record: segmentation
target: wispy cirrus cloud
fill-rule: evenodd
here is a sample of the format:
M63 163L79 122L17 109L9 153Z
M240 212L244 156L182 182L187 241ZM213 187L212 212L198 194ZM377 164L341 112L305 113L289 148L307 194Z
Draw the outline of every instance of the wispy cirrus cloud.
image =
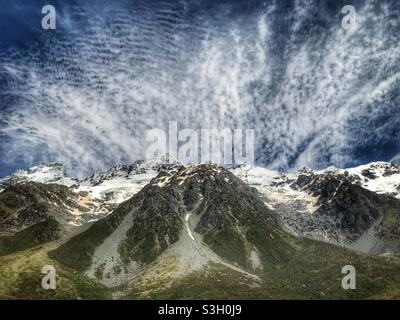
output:
M229 2L205 8L200 4L177 2L121 2L117 5L102 4L96 11L93 6L77 5L64 10L67 32L60 32L53 37L45 36L31 43L29 49L14 49L0 57L0 79L4 82L1 100L4 104L1 128L3 149L9 150L2 158L2 166L18 162L26 166L47 159L58 160L80 176L114 164L143 158L147 147L144 134L151 128L167 128L169 121L177 121L182 128L252 128L256 129L258 163L273 168L297 168L305 165L319 167L330 165L344 166L360 161L356 154L360 148L387 143L395 144L399 137L400 119L394 116L399 111L399 23L393 20L391 10L395 2L370 1L358 9L359 23L357 28L349 33L341 28L339 7L323 8L301 1L260 4L257 9L238 13ZM314 12L325 12L316 17Z

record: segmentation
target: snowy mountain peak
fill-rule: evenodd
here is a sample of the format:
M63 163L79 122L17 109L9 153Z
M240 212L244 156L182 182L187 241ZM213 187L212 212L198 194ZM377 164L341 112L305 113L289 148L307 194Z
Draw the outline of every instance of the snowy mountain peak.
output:
M246 166L238 166L230 170L243 180L251 185L258 187L274 187L286 185L289 186L295 181L319 175L332 175L345 178L353 183L361 186L371 191L384 194L389 194L394 196L400 198L400 165L384 162L375 162L352 168L343 169L332 166L322 170L315 170L308 168L304 168L294 172L279 172L260 167Z
M67 176L66 171L63 165L55 162L45 163L32 167L26 170L19 170L15 172L15 173L0 180L0 184L6 186L12 184L30 181L42 183L52 183L70 186L74 185L78 181L75 179L73 179Z
M344 176L352 182L374 192L384 194L389 194L394 196L400 198L400 165L384 162L374 162L368 164L346 169L339 169L331 173ZM327 169L319 171L316 171L317 174L328 173Z
M119 180L124 179L131 180L135 180L135 176L139 175L143 175L147 174L155 176L158 172L165 171L176 168L180 166L179 162L163 157L163 158L148 160L140 160L136 161L132 164L128 165L117 165L105 171L101 171L97 172L90 177L83 180L83 184L89 184L93 186L99 185L106 181L117 179Z
M399 250L395 240L399 236L394 226L397 220L391 215L399 212L400 204L400 166L383 162L377 162L357 167L346 169L331 167L321 170L302 169L295 172L281 173L258 167L237 167L232 171L248 184L258 189L267 205L279 214L282 222L288 230L298 235L343 246L347 246L360 251L377 254L395 252Z

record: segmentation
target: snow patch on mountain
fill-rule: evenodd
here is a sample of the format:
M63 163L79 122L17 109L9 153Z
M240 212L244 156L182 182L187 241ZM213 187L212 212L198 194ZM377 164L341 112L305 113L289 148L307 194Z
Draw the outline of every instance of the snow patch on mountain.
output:
M69 187L71 191L77 194L77 201L81 206L85 208L85 212L72 206L70 214L76 217L68 223L72 226L79 226L89 222L95 221L107 215L121 203L127 200L137 193L157 175L160 171L168 169L177 164L173 162L169 163L164 159L156 159L148 161L138 161L131 165L118 165L106 171L97 172L90 177L80 180L68 177L65 169L60 163L45 163L31 168L27 170L21 170L11 175L0 180L0 193L9 185L24 183L29 181L47 184L57 184Z
M363 187L371 191L381 194L390 194L400 199L400 165L383 162L375 162L369 164L347 169L333 169L332 171L336 174L342 174L351 178L356 178L355 182L360 184ZM316 171L316 173L324 173L328 172L329 168L321 171Z
M15 173L0 180L0 185L6 186L12 184L25 182L30 181L49 184L52 183L68 186L69 187L75 184L78 180L71 178L67 176L66 171L62 164L56 163L45 163L33 167L27 170L19 170L15 172Z
M353 183L371 191L381 194L388 194L400 199L400 165L382 162L376 162L365 165L347 169L332 167L321 170L304 169L294 172L278 172L264 168L245 165L233 167L229 170L245 182L259 191L268 206L279 213L283 225L294 234L305 236L320 240L326 241L328 236L323 227L318 228L319 223L312 214L319 208L318 198L301 188L293 185L300 177L308 177L325 174L331 174L344 177ZM68 223L74 226L79 226L91 221L97 220L107 215L119 205L137 193L162 171L172 171L181 165L175 160L166 157L147 161L137 161L130 165L118 165L106 171L97 172L84 180L79 180L68 177L62 165L57 163L47 163L25 170L21 170L0 180L0 192L8 185L30 181L39 182L47 184L54 183L67 186L74 192L78 194L77 201L86 210L84 214L79 208L71 208L71 214L75 216L75 220ZM190 166L183 172L181 184L194 173L196 166ZM169 183L169 174L156 181L161 188Z
M307 187L317 180L332 175L340 179L345 179L351 183L378 194L389 195L400 199L400 165L383 162L375 162L369 164L347 169L332 167L321 170L313 170L306 168L295 172L283 173L269 170L264 168L247 166L239 166L230 170L236 175L251 186L255 187L259 191L267 205L279 214L281 222L286 229L296 235L310 238L352 248L359 251L375 253L392 248L396 251L397 246L386 239L383 243L377 235L382 222L380 217L355 243L351 242L339 231L331 227L336 224L329 215L316 217L314 213L321 207L321 200ZM333 193L333 198L342 185L341 182Z
M293 197L300 199L309 197L299 189L295 189L289 186L301 175L313 175L328 174L341 175L347 178L351 181L371 191L381 194L388 194L400 199L400 165L383 162L375 162L369 164L347 169L341 169L332 166L322 170L313 170L305 168L299 171L286 173L274 171L265 168L249 166L241 166L231 169L231 172L250 185L256 188L262 193L269 197L271 202L283 200ZM317 199L308 199L312 204Z

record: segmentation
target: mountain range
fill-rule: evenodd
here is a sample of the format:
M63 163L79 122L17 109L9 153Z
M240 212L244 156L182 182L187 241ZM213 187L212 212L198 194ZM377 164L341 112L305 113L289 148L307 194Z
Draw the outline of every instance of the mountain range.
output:
M0 275L0 298L5 299L365 299L400 299L400 165L377 162L354 168L342 169L331 167L324 170L303 169L295 172L278 172L244 165L225 167L210 163L193 165L185 165L163 158L158 160L138 161L130 165L119 165L81 180L69 177L61 163L46 163L27 170L22 170L0 180ZM40 269L45 265L53 265L57 272L57 290L43 290L40 284L43 276ZM357 290L342 289L342 267L353 265L357 272Z

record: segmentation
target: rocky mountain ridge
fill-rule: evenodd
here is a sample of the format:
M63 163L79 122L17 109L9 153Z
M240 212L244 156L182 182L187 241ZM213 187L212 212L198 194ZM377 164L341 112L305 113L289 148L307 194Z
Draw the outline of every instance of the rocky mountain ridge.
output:
M355 182L360 180L332 170L318 172L306 169L293 173L280 173L261 168L236 167L227 169L214 164L183 166L178 164L157 166L142 163L137 166L119 166L69 186L31 181L23 181L8 186L0 195L0 206L3 210L1 226L13 232L0 237L0 271L4 272L10 266L33 260L27 265L36 268L37 259L56 266L71 283L87 297L112 294L112 298L119 299L155 298L232 297L274 298L279 297L363 297L396 296L398 279L398 234L399 200L392 195L374 192ZM349 263L357 267L360 284L364 289L354 294L340 291L338 276L342 267ZM375 274L382 274L386 289L372 280ZM398 173L394 172L381 177L393 181ZM25 285L16 291L32 296ZM0 288L0 294L12 295L11 291ZM10 288L15 287L15 281L8 279ZM61 291L60 296L70 295L70 291ZM77 218L71 220L73 209ZM353 250L369 253L361 254Z
M279 213L279 219L282 225L293 234L331 243L374 254L395 253L399 251L399 208L397 199L400 199L400 166L382 162L377 162L355 168L341 169L331 167L324 170L313 170L305 168L296 172L284 173L258 167L238 166L228 169L249 185L258 190L269 208ZM64 199L65 218L59 220L61 224L66 224L70 227L81 226L107 216L121 204L136 194L161 172L172 172L184 167L174 160L164 159L158 159L149 161L138 161L131 165L119 165L103 172L98 172L83 180L69 178L61 164L44 164L15 174L0 180L0 184L6 188L29 183L41 183L42 187L57 184L65 186L68 190L68 199ZM2 229L8 229L5 224Z

